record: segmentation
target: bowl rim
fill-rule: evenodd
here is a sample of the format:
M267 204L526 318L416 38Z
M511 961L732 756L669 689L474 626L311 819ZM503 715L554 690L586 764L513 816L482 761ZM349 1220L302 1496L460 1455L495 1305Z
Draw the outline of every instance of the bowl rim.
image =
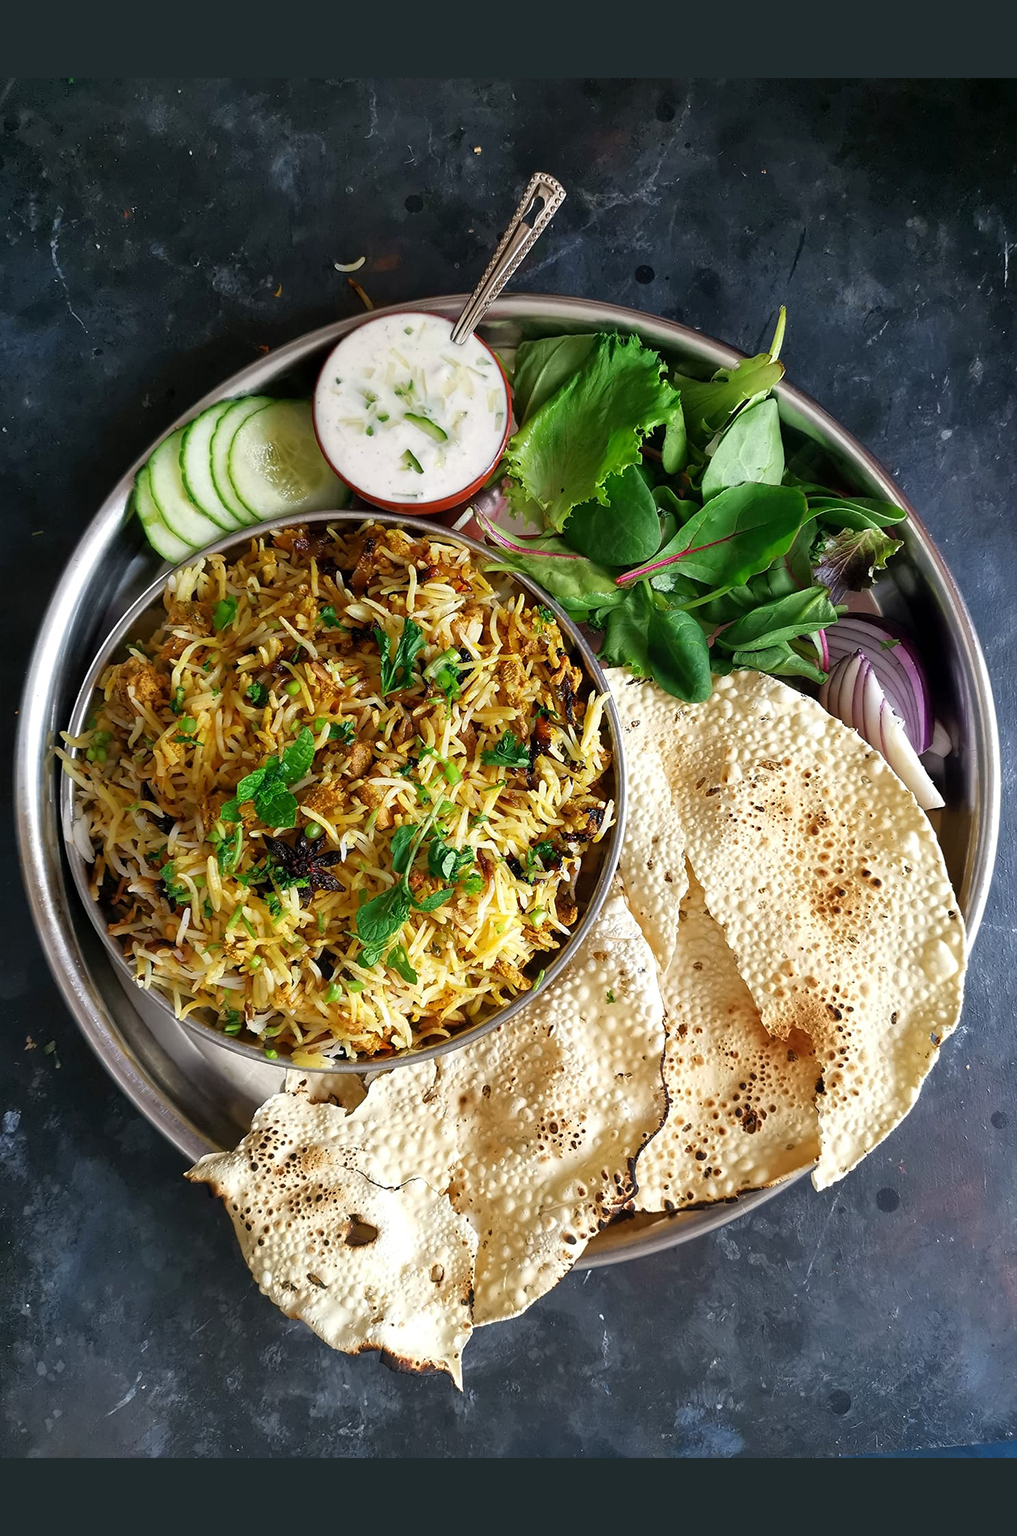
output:
M505 394L505 423L498 450L484 471L455 494L413 506L371 497L368 493L340 471L323 442L318 423L318 400L325 373L335 353L352 334L377 320L387 318L393 314L425 314L431 318L444 320L448 318L433 311L389 308L371 311L359 324L344 332L326 354L317 375L311 399L312 426L320 452L335 476L357 496L380 509L420 517L439 514L464 504L486 484L502 457L509 438L512 424L513 396L511 384L503 364L494 348L475 332L469 333L491 356L497 368Z
M596 845L601 850L596 884L579 922L546 965L539 986L523 992L481 1022L424 1048L409 1047L385 1056L330 1060L325 1067L299 1066L300 1073L367 1075L433 1060L474 1043L492 1030L514 1019L575 960L606 900L620 862L627 815L627 771L621 722L609 684L588 641L556 601L523 572L505 571L506 577L554 612L562 631L593 684L605 697L614 781L615 820L606 838ZM282 528L344 524L351 529L374 523L402 529L412 537L429 537L466 547L490 565L499 563L497 553L466 534L420 518L386 511L349 508L281 517L233 531L157 576L106 634L88 666L68 718L67 734L78 736L93 705L98 680L135 629L140 618L161 600L169 579L216 554L238 556L254 542ZM64 852L77 893L100 940L121 977L137 985L134 970L107 931L101 904L88 894L88 866L72 837L77 786L68 774L62 772L59 790L60 822ZM146 993L171 1022L251 1062L266 1063L264 1049L229 1037L190 1015L179 1018L160 988L152 987ZM288 1056L271 1064L290 1068Z

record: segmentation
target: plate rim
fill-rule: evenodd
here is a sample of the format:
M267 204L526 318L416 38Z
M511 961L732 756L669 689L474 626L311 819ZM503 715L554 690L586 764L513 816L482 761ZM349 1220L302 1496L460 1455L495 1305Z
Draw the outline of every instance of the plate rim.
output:
M30 658L21 700L15 751L15 802L25 809L18 819L19 857L33 922L48 964L74 1021L112 1079L147 1119L191 1161L208 1150L208 1140L180 1109L161 1094L119 1032L77 947L66 908L62 866L58 891L45 877L47 853L46 816L59 828L59 811L51 782L48 796L39 793L40 761L51 755L53 744L46 720L52 662L57 649L54 629L81 591L107 538L111 517L121 518L137 472L159 443L205 408L232 394L251 393L362 323L366 316L354 315L308 331L230 375L179 415L134 461L109 492L72 551L46 607ZM774 392L780 402L822 431L826 441L863 468L870 479L907 512L919 554L935 575L951 614L951 631L963 658L965 687L970 690L979 732L974 758L974 858L965 865L969 944L974 944L991 886L998 842L1001 796L1001 768L995 704L986 662L971 616L949 567L911 503L877 459L809 395L782 380ZM681 323L650 312L573 295L516 292L501 297L489 310L488 321L580 322L592 329L605 324L632 331L652 329L662 334L657 346L671 341L713 367L731 366L747 355ZM592 1268L645 1256L702 1236L758 1207L804 1176L804 1171L778 1184L681 1219L664 1216L626 1241L623 1223L611 1248L584 1253L575 1267ZM465 302L466 294L444 294L387 306L372 313L417 311L432 304L452 308ZM172 568L164 561L152 581Z

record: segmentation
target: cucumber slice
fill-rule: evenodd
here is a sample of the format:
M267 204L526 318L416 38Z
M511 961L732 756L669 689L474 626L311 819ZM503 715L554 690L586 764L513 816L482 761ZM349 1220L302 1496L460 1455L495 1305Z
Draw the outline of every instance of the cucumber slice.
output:
M422 415L406 412L403 418L417 427L434 441L443 442L448 440L448 433L436 423Z
M186 493L195 505L226 532L244 525L219 496L212 478L210 465L212 437L220 420L234 402L226 400L205 410L185 427L180 453L181 471Z
M175 565L179 563L192 553L191 547L170 530L160 517L159 510L151 491L149 468L146 463L136 477L134 492L134 505L148 541L163 559Z
M210 453L210 476L218 496L241 525L256 523L258 519L240 500L230 480L228 462L233 439L240 426L254 413L272 403L271 396L254 395L233 401L220 419L212 438Z
M321 452L314 434L310 401L275 401L248 417L235 434L229 452L228 471L236 495L258 520L267 520L284 514L343 508L349 495L348 488L335 476Z
M173 533L193 550L197 550L222 538L223 530L195 506L186 493L181 473L180 452L184 429L176 429L154 452L148 463L151 492L162 520Z

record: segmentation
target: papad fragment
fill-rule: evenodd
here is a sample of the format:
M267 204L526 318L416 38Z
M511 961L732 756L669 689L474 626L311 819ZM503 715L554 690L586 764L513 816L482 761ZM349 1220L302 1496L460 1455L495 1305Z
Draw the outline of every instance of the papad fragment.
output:
M367 1099L349 1115L334 1101L312 1102L302 1090L274 1095L256 1112L251 1130L235 1150L203 1157L186 1177L210 1185L227 1206L245 1258L261 1290L288 1316L305 1321L328 1345L352 1355L377 1348L387 1363L415 1371L443 1369L462 1387L461 1354L472 1330L471 1305L476 1236L468 1221L454 1209L447 1191L456 1166L455 1138L433 1097L434 1064L425 1063L388 1074L372 1083Z
M687 887L684 834L668 783L664 763L656 743L654 712L641 709L641 702L648 699L646 691L627 687L632 677L622 668L611 668L605 673L617 704L621 720L627 772L627 818L619 868L628 904L652 950L661 974L666 973L674 950L680 906Z
M763 673L741 672L717 679L711 700L689 707L653 690L658 739L686 835L688 858L714 918L720 923L767 1030L780 1039L798 1027L812 1039L819 1066L820 1157L813 1179L823 1189L844 1175L889 1134L914 1104L923 1081L960 1014L966 956L963 922L935 834L924 812L878 753L816 702Z
M473 1319L478 1325L516 1317L568 1273L590 1239L634 1195L633 1162L667 1114L662 1078L663 1012L652 953L616 884L586 942L568 970L521 1014L467 1049L439 1060L439 1092L453 1125L464 1172L453 1184L453 1200L479 1233Z
M673 958L662 984L666 1035L664 1078L669 1100L668 1118L637 1159L638 1207L644 1210L678 1210L703 1203L728 1199L744 1191L767 1187L814 1163L819 1153L818 1117L814 1099L818 1070L810 1040L796 1031L786 1042L773 1039L765 1029L721 929L708 912L701 888L693 877L683 906Z

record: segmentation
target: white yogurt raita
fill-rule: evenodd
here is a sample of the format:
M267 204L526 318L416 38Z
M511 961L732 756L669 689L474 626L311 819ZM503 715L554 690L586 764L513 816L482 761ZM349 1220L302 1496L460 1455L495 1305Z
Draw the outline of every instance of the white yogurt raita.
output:
M449 506L477 490L499 459L508 431L510 404L505 378L492 351L473 335L462 346L451 342L452 321L434 315L404 312L365 322L335 346L322 370L314 396L314 423L321 449L337 474L366 499L383 506L432 507L437 503Z

